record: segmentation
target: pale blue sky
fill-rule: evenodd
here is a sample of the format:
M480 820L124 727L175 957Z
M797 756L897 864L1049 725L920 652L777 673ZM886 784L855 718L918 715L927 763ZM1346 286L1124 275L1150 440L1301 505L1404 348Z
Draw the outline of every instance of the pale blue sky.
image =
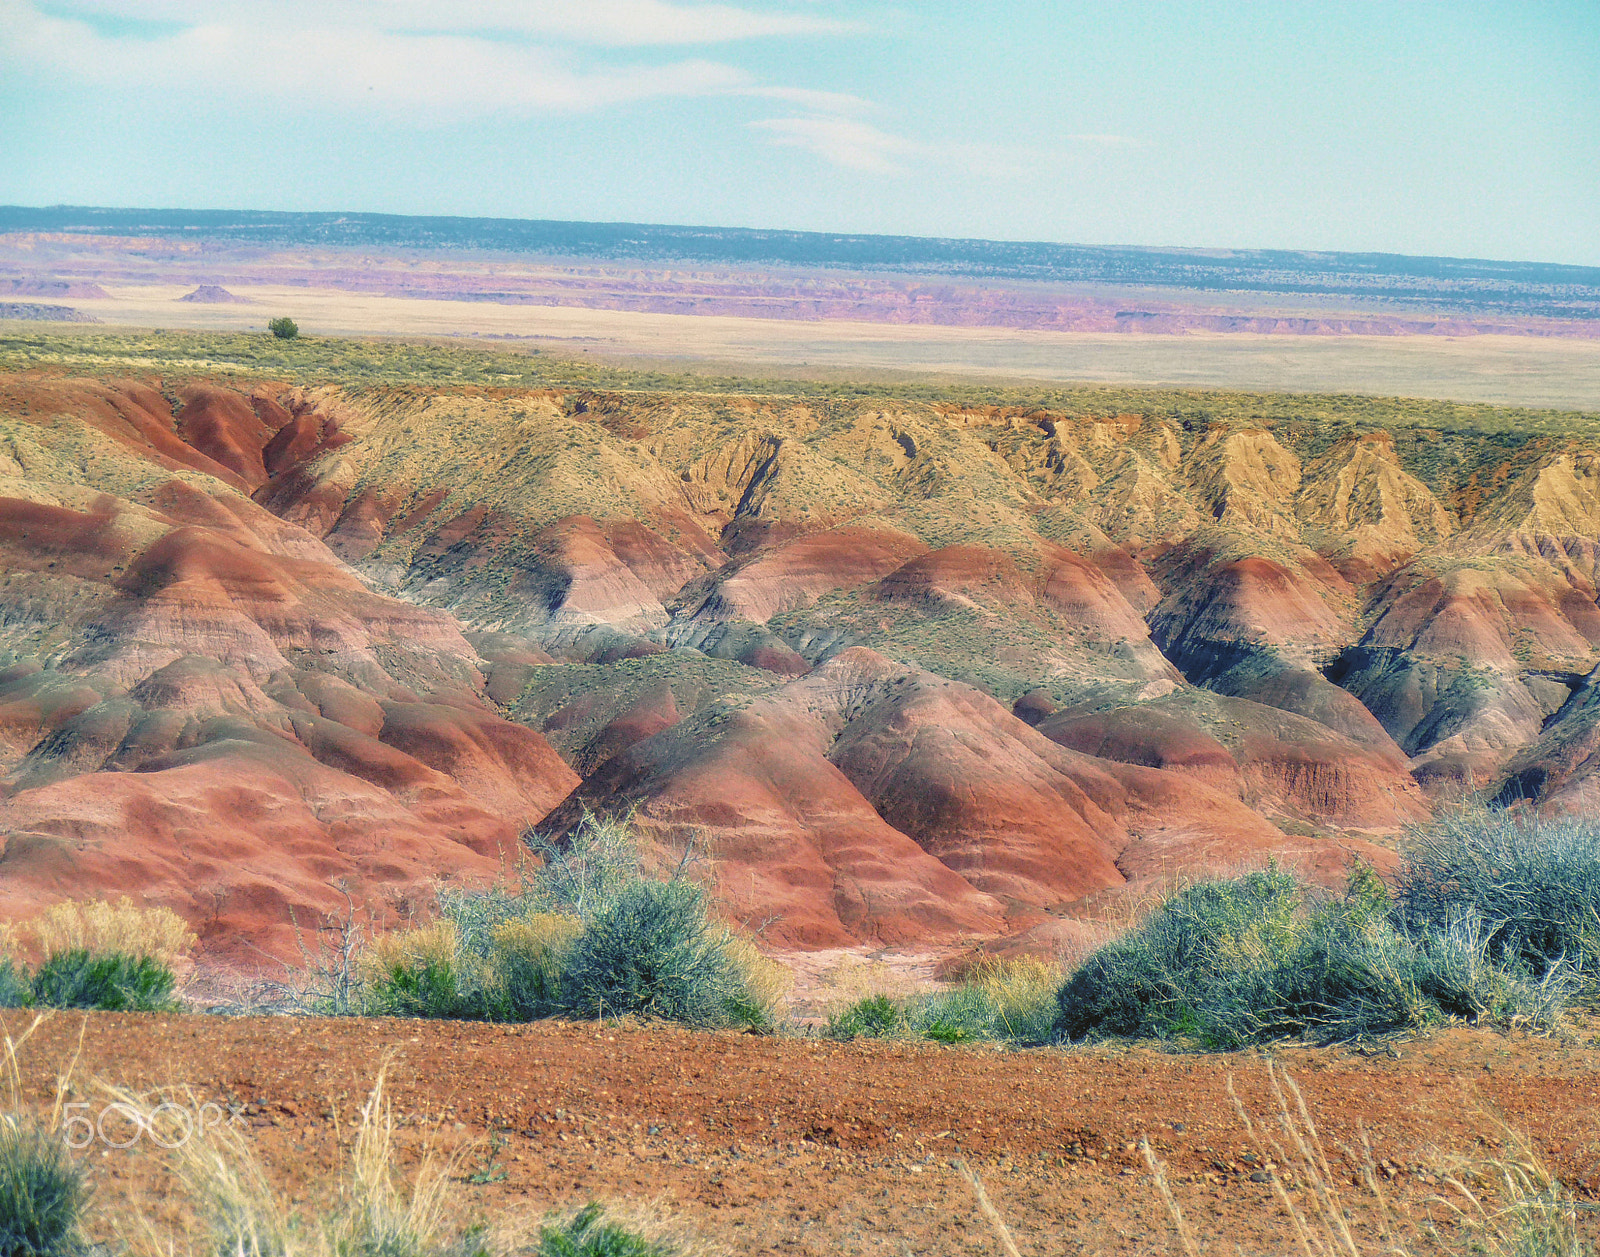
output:
M0 0L0 202L366 211L659 222L1109 243L1395 251L1600 265L1600 0L1344 3L1093 2L880 4L842 0L760 0L710 5L678 0L273 0Z

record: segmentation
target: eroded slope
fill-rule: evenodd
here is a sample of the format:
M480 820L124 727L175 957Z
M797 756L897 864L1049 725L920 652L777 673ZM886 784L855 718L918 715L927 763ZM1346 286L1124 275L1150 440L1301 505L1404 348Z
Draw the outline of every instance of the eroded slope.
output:
M798 944L953 938L1034 930L1083 901L1270 854L1336 879L1353 851L1427 812L1433 798L1468 786L1527 795L1545 807L1583 807L1594 790L1600 449L1549 431L1525 440L1378 422L1206 422L1167 412L1104 414L785 397L195 384L11 379L0 396L0 522L8 555L0 605L11 666L0 680L8 894L17 905L61 893L73 877L216 905L217 936L328 902L339 877L403 898L427 877L488 875L529 824L560 832L590 809L629 809L666 846L705 841L718 859L725 908Z

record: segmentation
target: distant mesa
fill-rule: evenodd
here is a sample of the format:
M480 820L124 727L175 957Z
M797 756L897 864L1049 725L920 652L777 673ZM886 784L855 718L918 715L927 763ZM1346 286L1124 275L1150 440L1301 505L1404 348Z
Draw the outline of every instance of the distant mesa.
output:
M97 323L101 321L89 314L71 307L41 303L0 301L0 319L35 321Z
M28 297L32 298L108 300L111 295L102 287L94 282L33 278L0 279L0 297Z
M247 298L237 296L221 286L205 283L177 300L182 302L220 304L254 304Z

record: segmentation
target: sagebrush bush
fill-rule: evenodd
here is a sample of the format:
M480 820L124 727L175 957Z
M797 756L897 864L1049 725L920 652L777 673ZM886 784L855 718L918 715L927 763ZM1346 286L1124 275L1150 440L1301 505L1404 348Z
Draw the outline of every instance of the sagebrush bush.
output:
M574 1016L589 1018L629 1014L699 1026L732 1024L748 991L726 945L727 934L709 919L700 887L683 880L660 882L638 880L620 888L609 903L587 920L574 945L561 980L563 1010Z
M851 1039L863 1037L880 1038L894 1037L905 1032L907 1023L903 1007L887 995L881 994L862 998L842 1010L828 1021L827 1032L832 1038Z
M1397 909L1406 924L1418 930L1448 929L1454 920L1473 914L1484 923L1486 951L1496 960L1542 975L1557 965L1576 967L1593 976L1600 973L1600 820L1586 817L1541 817L1534 815L1464 807L1411 832L1397 891Z
M89 1198L83 1169L68 1152L60 1134L21 1120L0 1120L0 1257L63 1257L83 1251L79 1223Z
M1550 970L1540 980L1493 962L1484 925L1473 915L1458 916L1439 927L1415 933L1396 924L1383 883L1367 868L1359 865L1343 895L1319 891L1275 867L1192 887L1172 897L1131 933L1094 953L1060 989L1056 1036L1072 1040L1091 1034L1188 1038L1215 1049L1292 1036L1328 1039L1429 1024L1454 1015L1550 1025L1571 990L1564 973Z
M0 960L0 1008L14 1008L25 1007L31 1004L33 999L31 978L21 963L11 958L7 957Z
M175 978L172 972L153 957L111 953L94 953L80 947L54 953L42 964L32 979L32 1001L45 1007L145 1012L177 1011L181 1004L174 998Z
M704 1025L739 1025L769 1030L776 1022L788 975L751 945L711 919L700 887L680 876L657 882L643 872L636 842L626 822L587 817L566 845L541 847L543 862L520 870L519 885L478 890L448 889L438 896L440 919L430 926L388 934L374 941L363 964L372 1010L396 1015L524 1021L555 1015L582 1017L633 1015Z
M586 917L610 904L624 887L638 880L643 872L638 844L629 819L602 817L587 812L579 826L565 843L558 844L535 834L529 837L530 848L540 859L540 866L530 878L525 872L523 895L536 899L544 910Z

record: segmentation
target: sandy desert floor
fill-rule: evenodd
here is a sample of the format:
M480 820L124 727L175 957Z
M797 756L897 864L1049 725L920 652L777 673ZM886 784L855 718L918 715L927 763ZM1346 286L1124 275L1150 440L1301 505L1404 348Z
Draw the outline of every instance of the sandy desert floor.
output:
M1518 336L1354 336L1338 337L1225 334L1153 335L1061 332L827 321L807 322L389 297L303 287L250 287L237 290L253 304L191 304L178 301L189 286L108 287L110 300L74 300L71 304L108 324L218 330L261 328L274 315L290 315L307 334L495 337L569 353L804 374L881 372L1084 382L1138 383L1298 392L1346 392L1600 410L1600 341Z

